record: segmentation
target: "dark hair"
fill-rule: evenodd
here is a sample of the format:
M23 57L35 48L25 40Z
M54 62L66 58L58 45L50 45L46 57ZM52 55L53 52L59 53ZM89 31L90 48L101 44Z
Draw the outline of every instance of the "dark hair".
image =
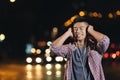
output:
M77 17L74 21L74 23L79 22L88 22L87 18L83 17L79 17L81 16Z
M86 17L79 17L81 16L78 17L74 20L72 24L76 23L77 22L87 22L89 25L89 19Z

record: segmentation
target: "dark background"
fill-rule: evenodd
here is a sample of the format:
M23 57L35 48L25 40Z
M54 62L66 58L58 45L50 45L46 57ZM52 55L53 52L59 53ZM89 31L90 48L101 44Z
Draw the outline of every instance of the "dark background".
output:
M50 35L50 33L53 27L57 27L62 31L59 31L59 33L63 33L64 31L63 25L65 21L66 21L71 17L76 14L78 14L80 10L93 11L99 12L103 14L103 18L101 19L95 19L95 21L93 21L95 29L106 34L110 37L112 43L120 44L120 37L119 39L120 32L119 28L120 26L120 16L110 19L107 16L109 12L110 12L114 13L116 10L120 10L120 4L119 6L120 1L118 0L16 0L16 2L12 3L9 2L9 0L0 0L0 33L4 33L6 37L6 39L2 42L0 44L0 49L1 61L3 58L5 59L9 58L13 60L20 59L20 60L24 58L25 56L25 47L26 43L29 43L31 38L34 37L35 41L44 40L51 40ZM7 58L4 57L7 55Z

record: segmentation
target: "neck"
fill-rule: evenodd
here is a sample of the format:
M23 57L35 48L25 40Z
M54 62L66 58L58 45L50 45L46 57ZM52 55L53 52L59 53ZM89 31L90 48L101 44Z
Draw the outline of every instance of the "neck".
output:
M85 44L83 40L82 41L78 40L80 41L77 41L77 46L79 47L83 47Z

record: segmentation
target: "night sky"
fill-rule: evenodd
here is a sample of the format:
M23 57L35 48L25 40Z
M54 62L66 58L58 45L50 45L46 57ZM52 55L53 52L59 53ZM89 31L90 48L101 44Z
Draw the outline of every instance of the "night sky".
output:
M79 12L80 10L93 11L101 12L104 15L102 19L93 21L96 24L95 29L102 32L106 34L111 38L111 42L119 43L120 41L119 34L120 36L120 30L118 29L120 26L120 17L110 20L106 17L109 12L115 12L116 10L120 10L120 4L119 6L120 1L118 0L16 0L16 2L14 3L10 3L9 0L1 0L0 3L0 33L4 33L6 35L6 39L0 44L0 47L1 53L9 56L12 58L16 58L13 56L16 56L20 58L24 57L25 51L25 44L29 42L32 36L33 37L34 37L36 41L49 39L50 33L53 27L57 27L62 30L60 31L59 32L59 33L63 31L64 28L63 27L64 22L68 20L71 17Z

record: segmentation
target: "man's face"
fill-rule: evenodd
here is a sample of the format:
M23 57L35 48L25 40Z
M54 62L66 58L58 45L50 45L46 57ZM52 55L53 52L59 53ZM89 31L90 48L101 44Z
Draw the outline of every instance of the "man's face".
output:
M84 40L86 36L86 29L88 25L86 22L78 22L74 24L73 27L74 34L76 35L78 41L79 40Z

